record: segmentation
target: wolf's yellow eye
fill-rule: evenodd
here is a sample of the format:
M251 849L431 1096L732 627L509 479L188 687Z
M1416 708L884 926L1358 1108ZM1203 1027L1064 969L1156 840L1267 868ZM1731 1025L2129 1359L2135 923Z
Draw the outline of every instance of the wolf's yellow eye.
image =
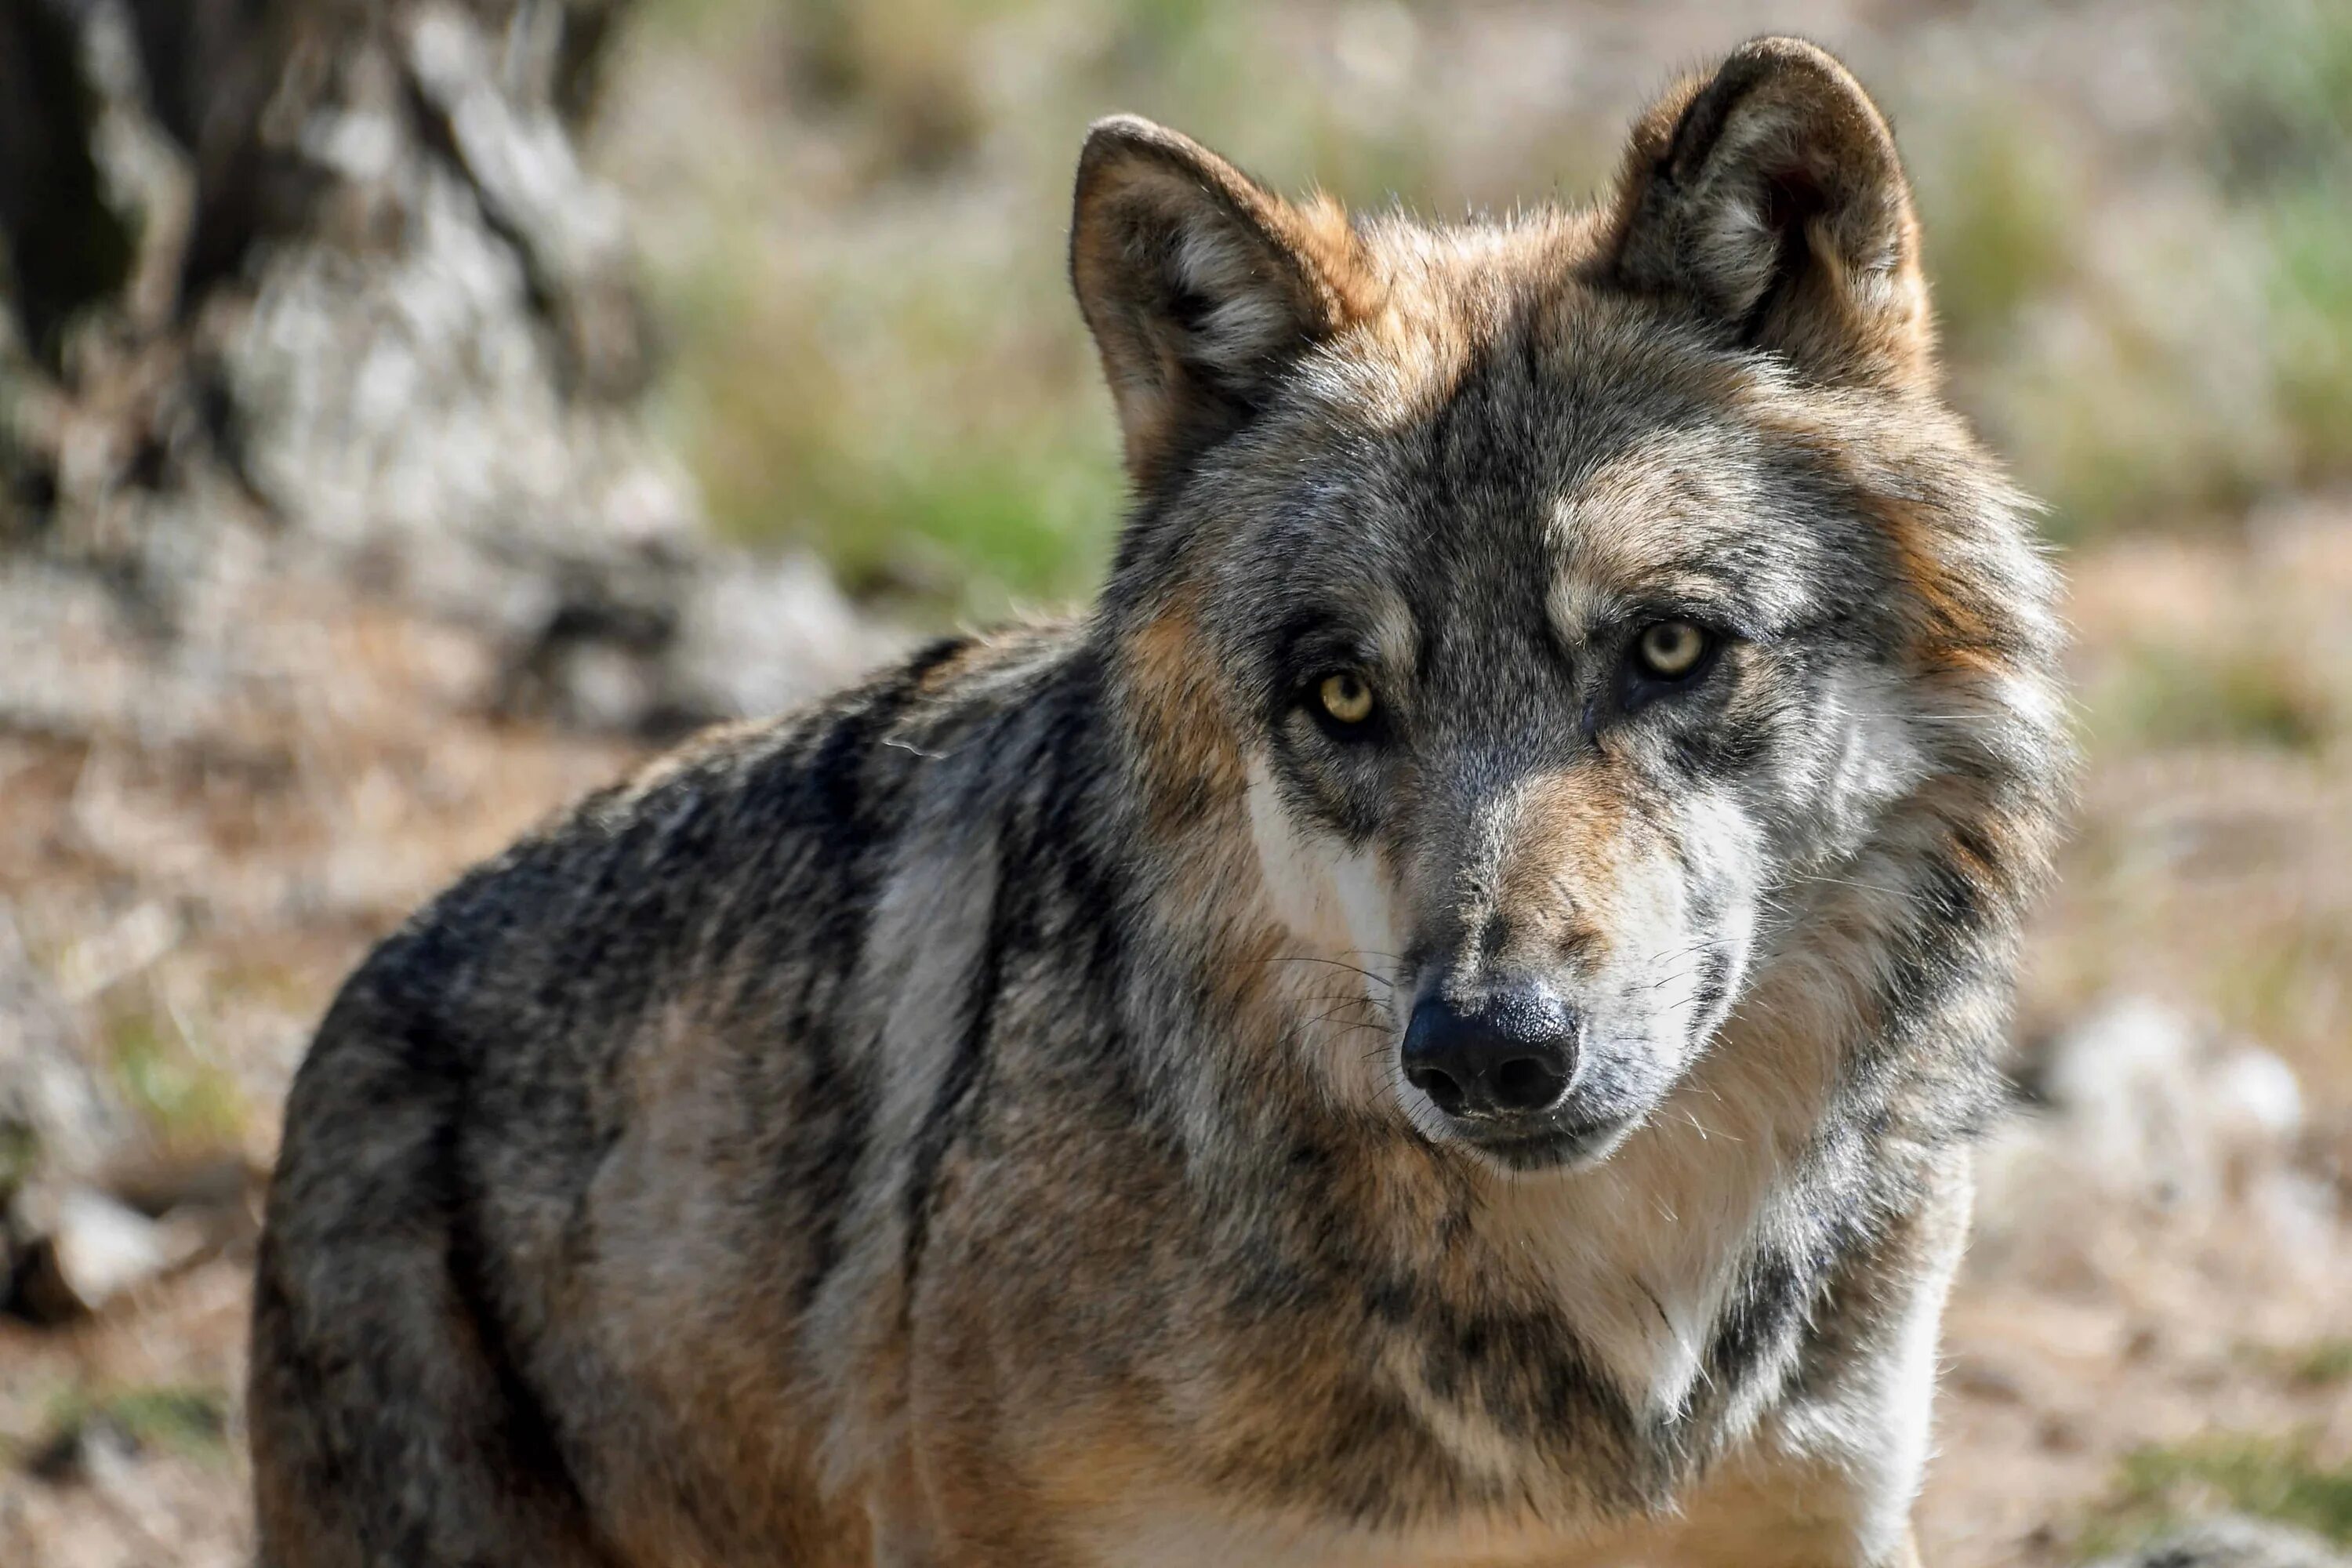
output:
M1369 685L1354 672L1343 671L1328 675L1319 683L1318 697L1323 709L1334 720L1342 724L1352 725L1362 723L1370 716L1374 704L1373 694Z
M1694 624L1680 620L1668 620L1653 624L1642 633L1636 647L1638 659L1646 672L1660 679L1677 679L1691 673L1703 658L1707 647L1706 634Z

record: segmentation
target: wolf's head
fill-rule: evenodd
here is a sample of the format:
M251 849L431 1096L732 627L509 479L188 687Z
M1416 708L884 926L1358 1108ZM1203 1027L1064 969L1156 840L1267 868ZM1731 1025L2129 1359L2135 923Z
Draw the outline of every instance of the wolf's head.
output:
M1888 125L1846 69L1810 44L1764 39L1669 95L1636 125L1612 202L1447 228L1285 202L1186 138L1131 118L1097 124L1081 160L1071 253L1076 287L1113 387L1139 500L1104 605L1162 825L1242 824L1272 916L1297 957L1366 972L1379 1022L1315 1034L1333 1097L1518 1170L1599 1160L1659 1107L1742 1007L1770 1008L1790 1026L1882 1042L1936 1027L1979 1046L1992 1028L2020 898L2039 875L2061 763L2048 574L2028 542L2018 499L1937 397L1914 209Z

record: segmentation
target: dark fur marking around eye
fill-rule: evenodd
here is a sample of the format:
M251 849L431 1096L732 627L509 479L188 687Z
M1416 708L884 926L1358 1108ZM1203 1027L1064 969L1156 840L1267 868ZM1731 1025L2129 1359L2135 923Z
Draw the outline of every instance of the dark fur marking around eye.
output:
M1769 761L1773 753L1769 727L1749 715L1722 713L1671 737L1668 758L1687 779L1736 778Z

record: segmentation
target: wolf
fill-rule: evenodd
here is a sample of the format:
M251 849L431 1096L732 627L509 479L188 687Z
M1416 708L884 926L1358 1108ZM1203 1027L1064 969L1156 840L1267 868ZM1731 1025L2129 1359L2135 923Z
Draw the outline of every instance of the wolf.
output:
M943 640L810 712L706 732L465 877L367 957L331 1006L292 1087L257 1265L248 1407L262 1563L279 1568L382 1565L1081 1565L1911 1564L1943 1299L1969 1226L1970 1139L1990 1106L2021 917L2045 873L2069 784L2053 582L2023 499L1940 397L1913 202L1887 122L1846 68L1808 42L1764 38L1671 90L1635 123L1613 191L1592 206L1440 226L1278 196L1186 137L1131 117L1094 125L1078 163L1069 268L1115 402L1134 501L1097 604L1069 621Z

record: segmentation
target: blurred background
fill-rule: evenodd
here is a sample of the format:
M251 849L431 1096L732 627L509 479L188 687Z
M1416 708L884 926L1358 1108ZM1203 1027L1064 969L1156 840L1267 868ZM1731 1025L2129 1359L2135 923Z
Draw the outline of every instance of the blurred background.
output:
M248 1543L236 1403L255 1206L287 1079L336 983L362 950L458 868L685 728L800 700L940 625L1051 612L1091 591L1122 507L1112 419L1063 275L1069 173L1087 121L1130 109L1192 131L1272 183L1439 216L1591 195L1612 170L1625 122L1665 81L1759 30L1799 30L1842 51L1893 115L1916 182L1954 395L2037 494L2072 585L2073 677L2089 767L2063 882L2032 936L2015 1045L2016 1108L1986 1151L1980 1236L1953 1307L1925 1539L1937 1565L2084 1563L2191 1519L2230 1515L2296 1563L2352 1539L2352 6L2336 0L1821 0L1434 5L1378 0L0 0L0 1563L236 1564Z

